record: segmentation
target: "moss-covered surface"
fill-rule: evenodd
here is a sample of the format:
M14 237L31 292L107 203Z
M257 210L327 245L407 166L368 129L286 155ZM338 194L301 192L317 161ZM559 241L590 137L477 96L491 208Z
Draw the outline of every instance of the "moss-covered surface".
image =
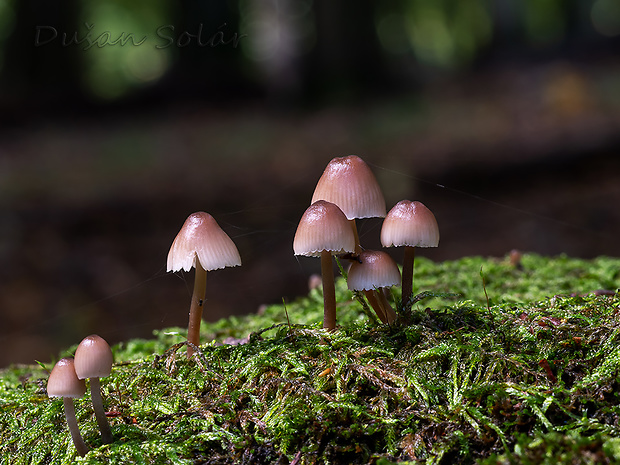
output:
M620 280L620 259L602 258L590 261L524 255L519 267L504 259L469 258L438 264L420 258L416 264L416 288L436 294L415 302L411 312L400 314L406 323L389 327L374 324L340 278L337 285L339 330L330 334L321 329L322 298L318 289L296 302L268 307L263 314L231 318L203 326L204 344L197 357L188 362L183 346L184 330L176 328L157 332L152 340L133 340L113 348L116 362L111 376L101 380L115 442L102 446L88 395L75 403L81 431L91 450L84 458L77 457L64 419L62 401L46 397L46 370L40 365L12 367L3 371L0 378L0 452L2 464L132 463L156 464L371 463L475 463L491 464L578 463L620 463L620 296L594 290L616 291ZM227 337L243 339L250 334L247 344L219 344ZM459 293L458 297L437 297L437 293ZM74 347L59 355L71 355Z

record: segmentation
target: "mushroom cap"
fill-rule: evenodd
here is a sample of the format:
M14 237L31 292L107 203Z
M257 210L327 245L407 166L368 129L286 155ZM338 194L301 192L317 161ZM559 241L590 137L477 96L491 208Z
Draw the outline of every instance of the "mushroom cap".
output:
M347 284L349 289L354 290L371 290L400 284L401 278L397 264L386 252L366 250L359 254L359 261L353 261L348 272Z
M353 252L355 248L355 240L353 231L346 217L339 207L332 203L321 200L313 203L304 213L297 228L293 243L294 255L313 256L320 256L322 251L327 251L334 254Z
M341 209L348 219L375 217L386 217L386 204L382 192L374 175L366 163L359 156L351 155L344 157L338 157L331 160L317 183L311 203L321 200L325 200L335 204Z
M85 394L86 388L84 380L79 379L75 371L73 358L63 358L56 363L50 374L47 385L47 392L49 397L57 397L80 398Z
M383 222L381 233L381 242L384 247L397 246L428 247L437 247L439 242L440 237L437 222L434 215L425 205L418 201L401 200L388 213Z
M241 265L241 259L237 248L232 240L219 226L212 216L204 212L196 212L189 216L173 242L167 258L167 271L178 271L182 269L189 272L196 264L196 258L206 271Z
M76 350L74 358L75 370L79 379L92 378L97 378L106 377L110 375L113 362L113 354L108 344L104 339L97 335L90 335L82 340Z

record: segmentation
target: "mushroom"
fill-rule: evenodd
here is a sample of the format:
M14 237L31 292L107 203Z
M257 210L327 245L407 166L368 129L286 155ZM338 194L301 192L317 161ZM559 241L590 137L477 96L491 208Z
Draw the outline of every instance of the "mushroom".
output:
M383 222L381 233L381 242L384 247L397 246L405 246L402 277L402 303L405 307L411 298L413 285L413 273L415 253L415 247L437 247L439 242L439 229L434 215L425 205L418 201L401 200L388 213Z
M188 343L198 346L200 339L200 327L206 291L206 283L207 271L241 265L241 258L235 245L228 235L222 230L212 216L204 212L196 212L189 216L173 242L167 258L167 271L175 272L181 270L190 271L192 267L196 267L196 272L193 293L190 306L188 330ZM188 345L187 355L190 359L194 352L192 345Z
M79 379L90 378L90 383L91 399L96 418L101 434L103 444L109 444L113 440L110 426L104 411L99 378L106 377L110 375L113 362L113 354L108 344L104 339L97 335L90 335L82 340L76 350L74 358L75 371Z
M396 318L396 314L388 301L384 291L391 286L399 284L401 279L400 273L398 267L394 261L386 252L365 250L360 253L357 260L353 261L349 269L347 283L349 289L359 291L365 291L369 302L383 323L392 323Z
M49 397L62 397L63 401L66 420L75 446L77 451L80 456L85 456L89 449L85 443L80 433L75 413L73 398L82 398L86 391L85 382L77 377L74 366L74 362L73 358L63 358L57 362L49 376L47 387L47 392Z
M331 255L336 254L353 252L355 248L355 237L346 217L339 207L332 203L320 200L312 204L303 214L296 231L293 243L294 255L313 256L320 256L323 289L324 307L324 316L323 327L329 330L334 330L336 326L336 306L334 276Z
M336 204L346 216L354 233L356 247L354 252L359 253L361 249L360 243L355 222L355 218L386 217L386 204L381 190L374 175L366 163L359 156L352 155L344 157L338 157L331 160L318 181L314 191L311 203L321 199Z

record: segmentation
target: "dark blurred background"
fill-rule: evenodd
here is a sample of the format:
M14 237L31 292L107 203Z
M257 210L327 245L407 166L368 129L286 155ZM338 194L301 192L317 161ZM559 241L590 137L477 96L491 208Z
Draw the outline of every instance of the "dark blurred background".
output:
M358 154L372 166L390 207L402 199L421 200L436 214L442 235L440 247L419 252L436 261L470 255L504 256L512 248L550 255L564 253L582 258L620 254L620 2L616 0L399 0L393 2L309 0L162 1L0 0L0 347L0 366L18 362L49 361L59 350L96 331L112 343L135 337L149 337L154 329L186 324L193 274L166 274L165 265L169 246L188 214L201 209L212 214L239 247L244 266L208 273L206 320L256 311L261 304L278 303L306 293L308 276L319 269L318 260L293 257L292 240L297 222L310 201L314 185L331 157ZM381 220L360 221L362 246L377 247Z

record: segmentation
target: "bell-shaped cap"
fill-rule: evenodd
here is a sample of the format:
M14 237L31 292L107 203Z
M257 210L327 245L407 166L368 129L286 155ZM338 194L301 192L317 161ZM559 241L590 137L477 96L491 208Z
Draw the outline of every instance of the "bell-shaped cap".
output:
M379 217L386 217L386 204L382 192L374 175L366 163L359 156L351 155L350 156L335 158L330 161L317 183L312 199L312 204L318 200L324 200L336 204L343 212L349 220L358 218Z
M425 205L418 201L401 200L388 213L383 222L381 233L381 242L384 247L397 246L426 247L437 247L439 242L440 237L437 222L434 215Z
M302 216L297 228L293 243L294 255L313 256L320 256L322 251L327 251L334 254L353 252L355 248L355 240L352 228L343 212L335 204L321 200L308 207Z
M167 271L178 271L182 269L187 271L196 266L196 257L201 265L206 271L241 265L241 259L238 251L234 243L230 238L219 226L212 216L204 212L196 212L189 216L173 242L167 258Z
M401 278L397 264L386 252L366 250L360 253L357 260L353 261L348 272L347 283L349 289L361 291L389 287L400 284Z
M113 354L108 344L104 339L97 335L90 335L82 340L76 350L74 358L75 368L76 373L79 379L92 378L97 378L106 377L110 375L113 362Z
M49 397L81 398L85 394L86 388L84 380L79 379L75 371L73 358L63 358L56 363L49 376L47 387L47 392Z

